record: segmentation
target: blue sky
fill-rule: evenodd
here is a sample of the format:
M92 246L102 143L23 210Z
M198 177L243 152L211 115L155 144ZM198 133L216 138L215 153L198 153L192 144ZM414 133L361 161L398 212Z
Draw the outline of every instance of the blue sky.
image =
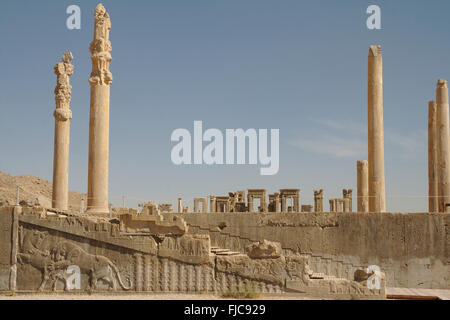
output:
M177 197L182 197L186 205L192 206L192 198L257 187L273 192L281 188L301 188L301 203L312 204L313 189L324 188L325 199L341 196L342 188L353 188L356 195L356 161L367 158L367 56L369 44L382 45L384 64L384 106L387 209L391 211L427 210L427 102L434 99L437 78L450 78L450 44L448 40L450 3L446 0L422 1L294 1L182 0L175 1L102 1L111 17L112 71L110 126L110 202L119 205L124 194L130 207L148 199L176 204ZM2 1L0 13L0 170L13 175L32 174L52 181L55 76L52 70L64 51L73 51L75 72L72 78L72 109L69 186L72 191L87 192L90 52L89 47L93 34L93 11L97 3L93 1ZM202 120L204 128L276 128L280 129L280 170L276 176L259 176L259 165L175 166L170 159L172 131L177 128L193 129L193 120ZM382 14L382 30L367 30L365 9L371 4L380 5ZM81 30L67 30L66 7L75 3L81 7Z

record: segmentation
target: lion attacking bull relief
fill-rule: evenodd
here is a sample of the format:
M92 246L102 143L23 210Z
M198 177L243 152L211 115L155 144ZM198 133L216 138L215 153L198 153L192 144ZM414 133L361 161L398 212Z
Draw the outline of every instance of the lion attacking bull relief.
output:
M77 266L82 274L86 274L89 280L89 284L86 290L92 291L97 289L97 284L100 279L107 284L110 290L117 290L117 282L122 290L130 290L132 287L132 281L128 278L128 286L124 283L121 277L120 272L114 263L106 257L101 255L90 254L79 246L69 241L56 242L53 246L49 240L48 233L44 231L32 230L28 230L20 227L20 253L17 254L18 262L23 265L30 265L42 273L42 280L37 291L44 291L47 283L51 283L52 290L56 292L57 282L60 281L64 283L64 291L68 289L68 275L66 271L69 266Z

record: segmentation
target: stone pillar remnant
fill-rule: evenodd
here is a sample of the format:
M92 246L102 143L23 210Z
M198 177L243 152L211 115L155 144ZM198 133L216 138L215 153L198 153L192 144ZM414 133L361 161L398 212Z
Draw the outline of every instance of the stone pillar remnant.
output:
M95 9L94 22L94 38L90 46L92 65L92 71L89 80L91 90L90 95L89 160L88 183L88 212L95 214L102 214L109 212L108 205L109 141L109 116L110 86L113 78L109 68L111 60L111 44L109 40L109 34L111 26L110 18L102 4L98 4Z
M280 208L280 197L279 193L275 193L275 198L274 202L275 208L275 212L279 212Z
M372 45L369 50L368 61L368 154L369 176L369 208L370 212L386 212L385 189L384 158L384 136L383 113L383 93L382 70L382 59L381 46L376 46Z
M352 194L353 190L351 189L343 189L343 197L344 199L348 199L348 205L349 206L345 207L345 201L344 204L344 211L347 212L351 212L353 211L352 200ZM346 207L348 211L345 211L345 209Z
M447 81L439 78L437 85L436 94L437 116L438 153L438 184L439 206L439 212L448 212L450 209L446 204L450 204L450 144L449 137L450 133L449 120L449 111L448 88Z
M429 187L428 191L429 201L429 212L439 212L438 184L438 150L437 146L438 142L437 135L437 106L435 101L429 101L428 106L428 175Z
M358 160L357 163L357 212L369 212L369 199L368 197L369 193L368 170L368 161L364 160Z
M287 206L286 208L287 202L286 196L282 195L281 198L281 212L287 212Z
M343 212L352 212L351 203L351 199L349 198L344 198L342 199L343 205Z
M182 213L183 210L182 205L182 198L178 198L178 213Z
M314 190L314 211L317 212L323 212L323 189L318 189L320 190Z
M215 196L210 195L210 212L212 213L216 212L216 200Z
M330 211L330 212L334 212L336 211L335 208L335 199L329 199Z
M339 212L341 213L344 212L344 199L340 198L336 199L335 200L335 206L336 210L334 211Z
M62 62L57 63L54 68L54 71L57 76L57 84L54 91L55 95L56 108L54 112L55 122L54 144L53 177L52 207L59 210L68 210L68 200L69 192L68 185L69 163L70 124L70 120L72 117L72 113L70 109L71 93L70 77L75 69L71 63L73 57L71 52L65 52L62 58Z

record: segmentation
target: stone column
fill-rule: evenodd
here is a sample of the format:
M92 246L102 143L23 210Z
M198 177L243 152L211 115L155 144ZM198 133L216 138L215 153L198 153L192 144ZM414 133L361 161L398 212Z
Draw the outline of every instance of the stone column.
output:
M369 212L369 200L368 196L369 192L368 173L368 161L364 160L358 160L357 163L357 212Z
M198 203L197 199L194 198L194 213L197 213L198 211Z
M266 199L267 198L263 197L261 198L260 199L260 204L262 212L268 212L268 206L266 200Z
M437 84L436 94L437 116L438 156L438 184L439 206L440 212L447 212L446 204L450 202L450 152L449 137L450 133L449 124L449 111L448 88L446 80L440 79Z
M248 195L248 210L249 212L253 212L253 197L252 195Z
M109 66L111 59L111 44L109 40L109 33L111 25L109 16L102 4L98 4L95 9L94 24L94 39L90 46L92 65L92 71L89 81L91 89L90 94L90 116L89 149L88 193L88 212L93 214L97 213L102 214L109 212L108 203L108 181L109 135L109 115L110 85L112 82L112 75L109 70Z
M182 213L183 209L182 208L182 198L178 198L178 213Z
M382 69L382 60L381 47L372 45L369 50L368 63L368 154L369 176L369 208L370 212L386 212L385 191L384 158L383 98Z
M439 212L438 184L438 163L437 142L438 144L437 135L437 106L435 101L430 101L428 104L428 173L429 187L428 191L429 201L429 212Z
M287 212L287 210L286 203L287 205L286 197L284 194L281 198L281 212Z
M351 199L349 198L344 198L342 202L343 202L343 212L352 212L351 205Z
M335 212L335 202L334 200L336 199L329 199L330 211L331 212Z
M344 212L344 199L338 198L340 199L335 199L336 201L336 211L339 212Z
M293 196L293 211L296 212L300 212L299 200L299 196L295 196L294 198Z
M319 189L321 190L314 190L314 211L317 212L323 212L323 189Z
M56 108L54 112L55 121L54 144L53 175L52 207L59 210L68 210L68 200L69 192L68 185L69 163L70 124L70 120L72 117L72 113L70 109L71 92L70 77L73 73L74 68L71 62L73 57L71 52L64 52L61 62L55 65L54 71L57 76L57 84L54 91L55 95Z
M216 200L215 196L212 196L211 194L210 199L210 212L212 213L216 212Z
M344 199L349 199L348 204L348 212L352 212L353 211L352 200L352 189L343 189L343 197ZM344 201L344 211L345 209L345 200Z
M275 206L275 212L279 212L280 208L279 209L280 205L280 198L279 193L275 193L275 202L274 200Z

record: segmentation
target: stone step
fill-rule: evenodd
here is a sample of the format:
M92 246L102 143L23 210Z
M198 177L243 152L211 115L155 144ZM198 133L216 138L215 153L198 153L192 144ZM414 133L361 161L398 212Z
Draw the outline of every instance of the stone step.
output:
M215 253L228 252L231 250L227 249L211 249L211 252Z
M215 254L220 256L224 255L228 256L232 255L236 255L240 254L240 252L228 251L226 252L218 252Z

